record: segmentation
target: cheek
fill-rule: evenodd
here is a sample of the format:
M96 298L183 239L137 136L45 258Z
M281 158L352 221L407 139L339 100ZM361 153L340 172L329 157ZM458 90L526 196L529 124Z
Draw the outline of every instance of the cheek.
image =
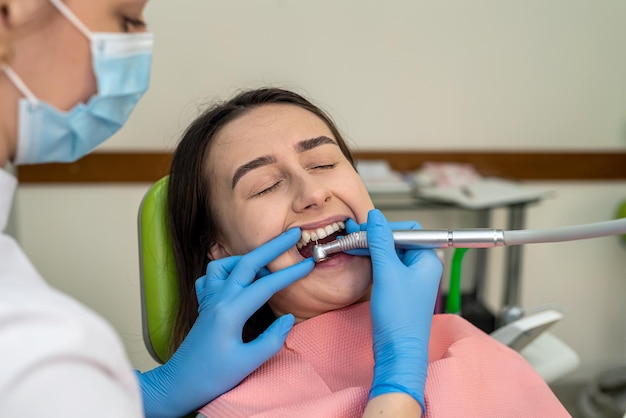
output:
M350 207L356 217L356 221L359 223L363 223L367 222L367 216L369 211L375 207L365 186L358 174L351 170L343 175L343 180L339 180L336 184L336 190L340 191L342 198Z
M357 212L358 217L362 219L361 223L367 222L368 212L376 207L375 206L372 201L367 190L363 187L363 193L364 197L359 201L358 209L354 211Z
M268 210L258 207L248 207L232 210L228 215L232 233L228 234L231 247L239 254L244 254L252 250L276 237L283 232L284 226L284 217L277 213L276 208L273 210Z

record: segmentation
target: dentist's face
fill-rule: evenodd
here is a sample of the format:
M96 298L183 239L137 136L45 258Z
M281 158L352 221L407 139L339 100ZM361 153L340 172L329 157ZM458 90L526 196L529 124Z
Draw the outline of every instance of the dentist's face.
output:
M368 212L374 206L361 179L341 151L330 130L322 120L312 113L295 105L271 104L250 111L227 125L217 135L209 151L208 174L214 185L212 200L222 232L219 244L212 247L210 254L213 259L248 252L292 227L300 227L303 232L303 244L311 234L338 233L346 219L351 218L360 223L366 222ZM367 298L371 281L371 263L368 257L355 257L341 254L315 266L311 274L278 293L269 302L276 314L293 313L299 321ZM300 251L295 247L279 257L268 266L272 272L303 260L302 252L309 257L312 244Z
M98 90L92 67L92 60L89 40L63 15L53 5L49 0L0 0L0 63L6 60L36 97L61 110L69 110L82 101L86 103ZM64 0L63 4L92 32L142 32L146 30L142 14L148 0ZM22 94L0 70L0 168L15 155L17 138L18 104Z

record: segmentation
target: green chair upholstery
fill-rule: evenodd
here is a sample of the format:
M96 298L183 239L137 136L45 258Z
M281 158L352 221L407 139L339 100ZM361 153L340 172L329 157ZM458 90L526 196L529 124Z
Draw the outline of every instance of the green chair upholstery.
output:
M168 358L168 351L178 298L178 292L174 257L166 220L166 201L168 179L167 175L152 185L143 198L139 209L138 220L140 272L143 339L149 353L158 363L164 363Z
M626 218L626 200L623 200L618 206L616 213L616 218ZM626 234L624 234L620 236L620 237L623 243L626 244Z

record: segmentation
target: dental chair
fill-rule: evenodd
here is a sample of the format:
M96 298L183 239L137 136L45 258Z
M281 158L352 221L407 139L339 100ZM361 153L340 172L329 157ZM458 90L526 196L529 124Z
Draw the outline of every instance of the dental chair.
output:
M168 177L163 177L149 188L142 200L139 210L138 219L141 295L143 339L147 350L155 361L163 364L168 358L168 352L178 299L178 292L174 257L166 220L166 198ZM539 373L547 383L551 383L577 368L579 361L577 354L568 346L546 330L563 317L559 310L547 309L539 312L529 313L521 318L495 330L490 336L518 351Z
M553 325L562 319L562 312L557 309L547 307L536 312L528 312L522 317L493 331L490 336L517 351L526 359L548 384L552 383L575 370L580 364L579 356L575 351L548 330Z
M152 185L143 197L139 210L138 219L142 321L143 337L145 346L153 359L162 364L169 358L168 353L172 329L175 318L176 307L178 303L178 292L174 257L166 220L166 201L168 176L162 178Z

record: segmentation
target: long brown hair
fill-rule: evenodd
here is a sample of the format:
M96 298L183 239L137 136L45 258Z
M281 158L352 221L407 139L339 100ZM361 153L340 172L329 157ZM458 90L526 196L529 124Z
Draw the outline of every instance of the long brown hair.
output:
M307 110L319 117L330 129L345 157L354 165L353 158L344 140L330 117L322 110L303 97L293 92L277 88L262 88L243 92L229 100L210 107L188 127L175 151L169 177L167 205L168 209L168 220L173 246L178 278L179 303L172 334L170 355L178 348L191 328L197 316L198 303L195 292L195 281L205 274L209 259L206 254L219 237L219 227L210 201L212 184L207 165L211 145L216 135L224 126L253 109L267 104L291 104ZM245 342L255 338L271 324L276 317L266 303L245 324L242 337Z

